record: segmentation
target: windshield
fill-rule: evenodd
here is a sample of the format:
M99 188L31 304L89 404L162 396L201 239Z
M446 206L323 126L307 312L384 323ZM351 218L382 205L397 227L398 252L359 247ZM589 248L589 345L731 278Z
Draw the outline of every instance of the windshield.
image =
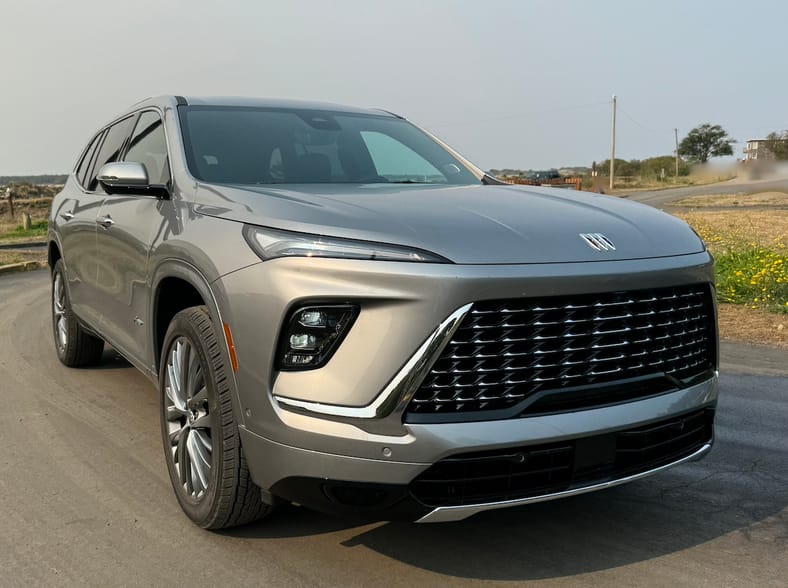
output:
M203 106L181 106L179 110L188 166L193 176L206 182L240 184L361 183L477 184L479 180L459 161L421 130L404 120L388 116L294 109Z

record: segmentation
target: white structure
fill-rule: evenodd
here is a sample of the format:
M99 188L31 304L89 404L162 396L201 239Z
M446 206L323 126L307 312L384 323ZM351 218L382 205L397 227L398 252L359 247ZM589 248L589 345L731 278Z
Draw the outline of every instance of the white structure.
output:
M747 141L743 150L744 156L744 161L761 160L774 160L774 154L768 149L768 141L765 139L752 139Z

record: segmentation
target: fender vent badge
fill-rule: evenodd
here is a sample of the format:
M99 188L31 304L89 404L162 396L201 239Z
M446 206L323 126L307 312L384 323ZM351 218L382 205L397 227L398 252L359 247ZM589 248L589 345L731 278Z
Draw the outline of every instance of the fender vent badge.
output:
M615 251L616 248L612 241L604 235L600 233L581 233L579 235L593 250L606 252L609 251Z

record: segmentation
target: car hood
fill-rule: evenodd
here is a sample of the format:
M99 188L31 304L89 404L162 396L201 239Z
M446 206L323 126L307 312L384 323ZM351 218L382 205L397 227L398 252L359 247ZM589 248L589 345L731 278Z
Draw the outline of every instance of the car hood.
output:
M378 184L324 184L273 186L198 185L194 197L195 212L241 222L287 230L415 247L435 253L459 264L500 264L586 262L653 258L697 253L704 250L704 244L683 221L650 207L619 198L555 188L543 188L508 185L442 185ZM601 233L616 246L614 250L596 250L580 236L588 233Z

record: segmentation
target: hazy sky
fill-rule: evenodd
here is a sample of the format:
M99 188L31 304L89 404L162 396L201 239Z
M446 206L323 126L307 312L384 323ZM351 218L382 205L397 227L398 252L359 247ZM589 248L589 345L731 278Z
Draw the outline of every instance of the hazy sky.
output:
M788 1L619 1L285 0L281 1L225 0L214 2L199 0L3 0L0 45L0 175L69 171L82 147L94 130L138 99L157 94L236 95L302 98L389 109L427 127L482 167L538 168L589 164L610 157L610 96L617 93L619 106L617 156L627 159L672 153L674 126L681 136L702 122L719 123L740 141L735 148L739 156L745 140L788 127Z

